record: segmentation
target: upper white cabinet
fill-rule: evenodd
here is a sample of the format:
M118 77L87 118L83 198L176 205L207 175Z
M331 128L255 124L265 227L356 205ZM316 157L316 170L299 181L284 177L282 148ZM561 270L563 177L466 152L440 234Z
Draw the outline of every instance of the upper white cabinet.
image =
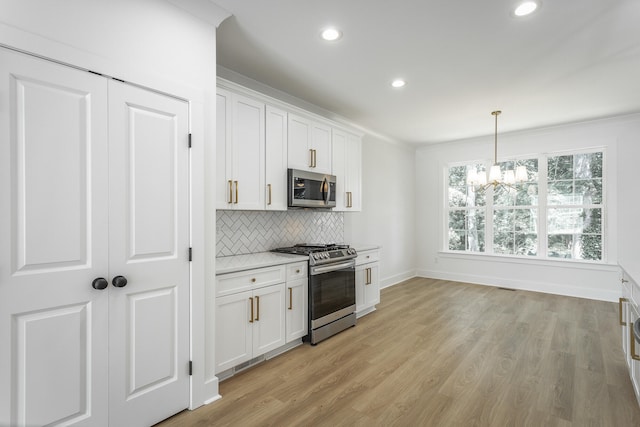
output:
M266 111L266 185L265 206L266 210L287 210L287 154L288 126L287 119L288 115L286 111L267 105Z
M329 121L267 96L219 78L217 90L216 135L217 158L216 209L259 210L287 210L287 168L337 175L336 211L361 211L361 154L362 146L361 137L339 128Z
M337 129L333 129L332 148L333 159L332 164L332 174L337 176L336 187L336 211L360 211L362 206L361 201L361 173L362 165L361 152L362 142L359 136Z
M290 113L288 117L288 167L294 169L298 169L321 173L330 174L332 171L331 160L332 162L332 130L330 126L307 118Z
M250 98L218 88L217 95L217 209L264 210L265 199L265 104Z

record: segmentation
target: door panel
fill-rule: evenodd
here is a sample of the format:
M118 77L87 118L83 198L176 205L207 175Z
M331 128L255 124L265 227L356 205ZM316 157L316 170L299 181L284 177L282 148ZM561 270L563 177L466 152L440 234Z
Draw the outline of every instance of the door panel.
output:
M129 234L129 260L137 260L142 258L177 257L176 236L179 230L176 220L176 212L178 200L176 196L178 153L186 151L186 147L182 145L176 133L180 130L178 120L184 118L176 116L174 112L157 111L143 106L127 105L129 127L127 136L130 144L125 153L127 170L123 172L128 177L127 188ZM182 129L182 139L186 134L185 129Z
M233 95L233 145L232 152L233 162L232 166L234 183L234 209L263 210L265 193L265 173L265 104L237 95Z
M108 185L107 174L107 84L104 78L0 48L0 344L0 425L24 425L92 423L96 425L107 419L107 337L108 293L92 288L93 279L107 276Z
M173 287L128 295L127 316L131 325L132 334L127 337L127 365L129 369L128 399L176 380L178 375L176 367L176 355L179 350L176 346L177 342L175 335L176 303L176 286ZM157 316L158 310L166 314L162 316Z
M110 194L109 218L110 222L109 269L111 278L122 275L128 281L125 287L110 287L109 333L110 339L109 357L111 425L151 425L189 406L189 272L188 249L189 245L188 152L188 106L186 102L110 80L109 85L109 160Z
M253 357L260 355L277 348L285 344L285 299L284 284L279 284L258 289L254 291L254 296L256 307L256 316L253 325Z
M254 314L252 292L248 291L216 298L216 308L215 335L217 344L215 351L216 374L238 365L252 358L252 329Z

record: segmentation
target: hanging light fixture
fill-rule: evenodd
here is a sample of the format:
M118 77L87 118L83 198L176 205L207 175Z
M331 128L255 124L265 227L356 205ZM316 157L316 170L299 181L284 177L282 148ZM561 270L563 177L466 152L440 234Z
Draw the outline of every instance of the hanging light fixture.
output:
M502 112L498 110L490 113L495 117L494 148L494 163L491 167L487 178L486 173L481 172L479 173L474 169L469 170L467 177L467 184L471 185L483 191L490 187L495 188L499 186L503 186L512 189L514 188L514 184L524 182L528 180L527 170L525 166L518 166L515 171L511 170L506 170L503 177L497 159L497 122L498 116Z

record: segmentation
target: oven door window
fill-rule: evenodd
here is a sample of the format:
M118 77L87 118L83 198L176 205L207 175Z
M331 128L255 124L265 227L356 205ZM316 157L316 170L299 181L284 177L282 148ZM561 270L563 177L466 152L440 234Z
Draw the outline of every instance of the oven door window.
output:
M311 292L312 294L311 319L315 320L355 304L355 267L345 269L311 276Z

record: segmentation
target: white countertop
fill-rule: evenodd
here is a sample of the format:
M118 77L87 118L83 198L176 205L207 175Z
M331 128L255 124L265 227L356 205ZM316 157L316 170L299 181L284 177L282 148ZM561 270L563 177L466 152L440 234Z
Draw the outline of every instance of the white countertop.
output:
M236 272L258 268L308 261L308 256L271 252L260 252L258 253L236 255L216 258L216 275ZM378 249L381 246L370 244L362 244L358 245L351 245L359 252Z
M216 258L216 275L229 273L265 267L308 261L308 256L270 252L261 252L257 253L220 257Z

